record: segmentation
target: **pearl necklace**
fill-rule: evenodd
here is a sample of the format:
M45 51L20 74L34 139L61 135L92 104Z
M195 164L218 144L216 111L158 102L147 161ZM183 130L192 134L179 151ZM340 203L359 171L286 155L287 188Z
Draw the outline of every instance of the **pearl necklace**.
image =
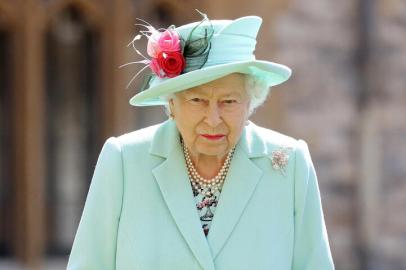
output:
M231 161L233 154L235 150L234 146L227 155L226 159L222 167L216 176L210 179L205 179L198 173L193 164L190 157L189 152L182 139L182 145L188 171L188 175L194 190L197 191L204 196L211 197L218 191L220 190L223 183L226 177Z

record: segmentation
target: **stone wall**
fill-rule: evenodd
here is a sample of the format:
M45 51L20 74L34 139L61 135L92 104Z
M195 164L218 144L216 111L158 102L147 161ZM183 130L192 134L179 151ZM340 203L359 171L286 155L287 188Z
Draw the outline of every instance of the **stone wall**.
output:
M282 129L295 137L305 139L308 143L318 175L327 227L329 233L330 243L337 269L356 269L357 262L355 248L354 235L355 171L353 151L355 131L357 114L355 100L355 95L357 91L357 73L353 61L353 55L357 45L356 34L356 19L354 11L357 3L346 1L328 1L316 0L303 2L294 0L287 11L280 15L275 27L278 49L276 53L278 59L293 69L293 75L291 81L282 87L285 94L281 100L284 113L284 119Z
M278 49L275 53L276 58L293 68L294 74L291 81L283 86L282 106L284 114L283 130L308 141L318 173L330 242L337 269L405 269L406 261L404 254L406 247L406 218L404 208L406 204L406 164L404 160L406 153L406 46L406 3L402 1L364 1L365 5L358 1L330 1L314 0L305 2L293 0L287 10L280 15L275 27Z
M406 247L406 164L405 160L406 154L406 31L406 2L401 0L391 0L389 1L376 1L373 40L371 69L370 73L371 89L374 93L371 99L371 106L377 111L376 124L378 142L380 171L379 180L379 190L377 198L378 211L376 218L376 233L371 252L371 269L406 269L406 259L405 255Z
M259 0L235 6L232 1L207 1L207 13L213 17L235 18L241 16L255 14L263 17L264 21L259 35L256 53L257 58L283 63L293 68L293 76L288 82L273 89L267 103L252 117L255 122L308 142L318 176L332 252L337 269L405 269L406 261L403 254L406 249L406 216L403 209L406 204L406 164L403 159L406 155L406 46L406 2L401 0L381 1L330 1L316 0L266 1Z

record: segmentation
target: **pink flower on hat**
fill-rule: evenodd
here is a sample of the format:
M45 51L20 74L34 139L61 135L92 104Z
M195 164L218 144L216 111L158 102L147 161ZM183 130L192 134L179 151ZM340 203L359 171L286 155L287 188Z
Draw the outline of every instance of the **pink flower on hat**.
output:
M162 33L158 41L159 48L164 52L180 52L181 50L180 38L178 33L176 31L168 29Z
M185 60L183 56L180 52L174 51L176 52L162 52L158 54L158 62L166 77L172 78L177 76L180 75L183 70L185 66Z
M127 46L131 45L137 54L144 59L137 61L133 61L120 66L121 67L134 64L143 64L144 66L135 74L127 85L127 88L148 66L153 73L146 76L141 91L147 87L150 81L155 75L160 78L172 78L187 72L193 71L201 68L206 63L211 46L211 39L215 31L206 14L199 12L203 17L202 21L190 31L185 41L176 30L174 24L166 29L157 29L147 22L138 18L143 24L136 24L142 26L147 30L141 30ZM147 51L148 57L142 54L135 46L135 41L139 40L143 37L148 38ZM196 31L201 31L204 30L204 35L196 37L192 34ZM189 66L186 72L185 68L187 64L186 59L192 59L193 65Z
M147 53L150 57L155 58L157 58L158 54L161 50L158 43L159 43L159 41L161 33L157 31L155 31L149 36L147 48Z
M164 72L161 68L159 64L158 58L152 58L149 64L149 66L154 73L159 77L161 78L165 77L165 73Z
M181 48L180 35L174 30L169 28L162 32L155 31L149 36L147 50L148 55L152 57L150 61L149 65L151 69L158 77L163 78L167 77L172 78L177 76L181 74L185 67L185 59L181 52Z

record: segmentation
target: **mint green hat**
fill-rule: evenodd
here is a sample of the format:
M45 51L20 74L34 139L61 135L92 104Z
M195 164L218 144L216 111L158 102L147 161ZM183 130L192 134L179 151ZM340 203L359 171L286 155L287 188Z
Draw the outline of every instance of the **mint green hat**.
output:
M129 102L132 106L143 106L164 105L168 102L162 97L169 94L188 89L215 80L232 73L241 73L254 75L265 81L270 86L274 86L284 82L291 76L291 70L287 66L267 61L260 60L256 60L254 53L257 34L262 22L261 18L257 16L247 16L232 20L212 20L208 22L196 22L181 26L174 29L179 35L182 40L190 40L192 35L207 35L207 29L203 28L209 23L212 31L203 65L195 64L193 58L185 57L184 69L181 74L171 77L166 77L158 76L154 74L144 90L132 97ZM199 28L205 29L202 31L193 31Z

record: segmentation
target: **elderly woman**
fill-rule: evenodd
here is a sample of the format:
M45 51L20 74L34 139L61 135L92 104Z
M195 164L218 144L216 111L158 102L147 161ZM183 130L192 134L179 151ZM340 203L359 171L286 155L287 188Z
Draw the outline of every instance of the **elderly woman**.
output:
M257 126L248 120L251 113L265 100L270 88L287 80L290 75L290 68L270 62L255 60L253 53L261 19L255 15L234 20L209 21L206 16L201 22L158 30L149 25L141 34L148 38L148 57L141 61L151 67L152 73L143 90L131 99L130 104L138 106L165 105L171 118L160 124L106 140L98 160L70 257L68 267L72 270L185 269L225 270L252 269L287 270L325 270L334 269L324 221L316 175L306 142Z

